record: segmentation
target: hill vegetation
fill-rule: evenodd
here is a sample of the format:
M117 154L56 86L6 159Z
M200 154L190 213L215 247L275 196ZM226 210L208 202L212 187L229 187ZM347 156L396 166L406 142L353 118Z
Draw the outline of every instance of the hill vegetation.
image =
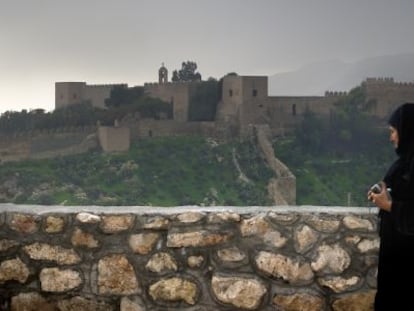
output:
M84 154L47 160L36 160L0 164L0 202L36 204L93 205L151 205L155 206L204 205L263 206L272 204L268 197L266 186L273 173L269 168L252 140L234 141L223 144L201 137L166 137L162 138L147 138L133 144L129 152L121 154L106 154L98 150ZM368 113L374 102L367 101L363 89L358 86L336 104L336 108L327 119L307 111L293 135L274 139L275 155L288 166L297 178L297 205L358 206L367 206L366 193L369 186L381 179L394 158L393 149L388 142L387 130L379 120L374 120ZM86 103L57 110L47 114L41 111L2 114L0 121L0 131L5 133L43 128L93 124L98 120L113 120L129 113L137 112L145 116L156 118L163 115L168 117L171 113L167 104L147 98L140 89L125 90L115 89L107 104L108 110L97 110ZM190 114L194 120L214 119L216 98L220 92L220 82L212 80L193 94Z
M46 160L35 160L0 164L0 201L25 204L100 205L142 205L165 206L192 205L206 206L219 205L244 206L248 205L261 206L271 205L267 195L266 185L273 173L268 167L253 142L236 142L225 144L219 144L201 137L146 138L133 145L128 153L120 154L105 154L98 150L85 154ZM303 147L295 136L277 139L274 144L276 156L286 164L296 176L297 188L297 205L354 206L367 206L366 193L368 186L381 179L394 157L393 150L387 140L387 133L383 130L378 132L377 144L363 152L321 152L317 155Z
M167 137L144 139L133 145L128 153L120 154L104 154L99 151L48 160L27 161L0 165L0 190L2 202L37 204L92 205L143 205L166 206L191 205L269 205L266 188L267 182L273 173L264 163L255 145L251 142L223 144L219 145L213 141L200 137ZM248 178L241 178L242 174Z
M303 149L294 138L290 139L279 140L275 144L275 155L288 166L296 177L297 187L297 205L304 205L337 206L370 206L367 200L366 196L369 186L382 179L385 174L388 167L394 159L393 149L386 139L387 133L383 132L384 139L376 148L372 147L372 151L367 150L359 153L340 153L323 152L316 156L310 153L304 152Z
M394 159L395 155L392 145L388 141L388 130L384 122L370 117L368 112L374 102L366 101L366 97L362 88L357 87L337 103L335 112L328 118L323 118L310 112L305 113L303 121L296 129L295 135L276 141L275 146L275 155L289 167L297 178L297 204L356 206L367 206L366 194L370 185L382 179L388 167Z

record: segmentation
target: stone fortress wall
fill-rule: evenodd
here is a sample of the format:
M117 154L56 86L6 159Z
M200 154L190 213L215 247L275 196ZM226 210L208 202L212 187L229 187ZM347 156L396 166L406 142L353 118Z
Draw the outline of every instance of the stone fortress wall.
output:
M195 83L175 83L169 82L167 83L147 83L144 85L145 91L149 96L157 98L169 103L173 106L173 119L177 121L184 122L188 121L188 111L190 98L192 89Z
M159 208L155 207L51 206L35 206L0 204L0 310L84 310L157 311L186 310L190 311L243 310L292 310L325 311L372 310L376 284L377 259L379 242L376 227L377 210L373 208L292 206L286 207L183 207Z
M55 109L60 108L75 104L90 102L94 107L105 108L105 100L110 97L111 90L115 87L127 87L127 84L109 84L89 85L84 82L55 82Z
M334 105L340 97L346 96L348 92L338 91L328 91L322 96L268 96L268 76L238 76L228 75L223 78L222 100L218 104L216 116L214 121L219 136L225 126L233 133L236 128L237 135L243 137L250 134L249 130L253 124L268 124L275 136L291 131L301 120L305 111L309 110L319 115L330 115ZM162 99L173 106L173 120L178 122L167 122L173 136L175 134L171 124L175 124L177 131L181 136L184 127L179 123L184 122L189 122L188 117L189 104L191 96L198 82L185 83L181 82L168 82L168 72L165 67L160 67L159 83L144 83L144 90L150 96ZM393 78L368 78L360 84L365 89L368 99L375 99L375 104L371 109L371 114L382 119L388 116L396 106L404 102L414 102L414 82L395 82ZM125 84L110 85L88 85L84 82L57 82L55 86L56 108L82 102L90 101L94 106L104 107L105 99L109 97L111 89L116 86L129 87ZM163 132L164 120L160 120L152 125L152 132ZM191 129L187 134L192 134Z
M130 119L127 123L131 130L131 137L159 135L190 135L196 133L209 133L217 137L245 137L251 135L252 125L261 125L266 124L270 127L272 136L282 135L292 130L302 119L305 111L309 110L319 115L327 115L331 114L334 104L348 92L328 91L322 96L268 96L268 76L244 76L228 75L223 78L222 99L218 104L215 120L205 127L207 123L201 121L198 126L188 120L189 103L198 83L203 83L202 81L194 82L168 82L168 71L163 65L159 70L159 83L145 83L143 87L148 96L159 98L171 104L173 109L173 119L152 121L139 119ZM414 82L395 82L393 78L368 78L360 84L365 89L368 99L373 99L376 103L371 109L371 114L382 119L388 116L395 107L404 102L414 102ZM105 99L109 97L112 89L117 86L128 88L128 84L88 85L84 82L57 82L55 86L56 108L88 101L97 107L105 107Z
M374 109L373 113L383 118L389 116L391 111L395 108L397 102L399 104L406 101L409 102L414 102L414 82L396 82L391 78L368 78L361 84L366 89L367 93L367 99L376 99L377 105L372 109Z
M70 155L83 153L95 148L99 148L99 142L96 138L97 126L90 126L88 127L79 127L61 128L50 130L45 130L32 132L18 133L11 135L0 135L0 161L2 162L26 160L31 159L52 158L58 156Z

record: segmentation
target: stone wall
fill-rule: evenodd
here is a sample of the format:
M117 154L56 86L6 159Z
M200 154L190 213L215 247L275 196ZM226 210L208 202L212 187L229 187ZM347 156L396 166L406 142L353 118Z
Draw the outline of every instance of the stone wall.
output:
M168 208L146 207L36 206L1 204L0 210L0 303L2 310L168 310L212 311L217 310L336 310L371 310L375 292L377 255L379 242L376 230L376 208L291 206L281 207L174 207Z
M329 116L334 108L334 104L342 95L331 95L323 97L319 96L290 96L268 97L267 102L268 111L267 111L270 122L268 123L272 130L272 135L274 136L283 135L292 131L302 121L304 116L307 111L311 111L317 115L322 116Z
M105 100L109 98L112 90L116 87L128 88L128 84L103 84L89 85L84 82L55 82L55 109L62 108L72 105L84 103L89 102L92 106L102 108L106 108L105 104Z
M264 156L269 167L273 170L275 177L271 178L268 184L268 191L275 205L296 205L296 178L286 165L277 158L275 156L273 147L270 138L270 128L266 125L261 126L256 126L255 128L257 140L257 144Z
M142 119L134 123L126 124L131 130L131 140L136 141L145 137L154 137L177 136L186 136L197 135L207 137L217 137L219 135L214 122L209 121L197 122L184 122L173 120L164 120Z
M65 156L84 153L89 150L98 148L99 144L96 132L98 131L94 125L90 127L62 128L51 130L37 131L33 132L17 133L13 135L0 136L0 162L19 161L32 159L53 158L60 156Z
M0 162L18 161L23 160L30 158L31 143L31 139L27 136L19 137L14 137L13 140L9 138L2 135L0 138Z
M173 119L182 122L188 121L188 115L189 103L191 95L192 90L195 86L196 83L188 83L178 82L176 83L146 83L144 87L146 94L152 97L158 98L166 102L171 104L173 107Z
M104 126L98 126L98 135L99 143L101 147L104 152L127 152L130 147L130 128L126 127L122 127L116 126L112 127Z
M302 119L305 111L310 110L318 115L328 116L334 109L336 101L348 93L328 91L322 96L268 96L268 76L237 76L229 75L223 77L222 96L217 108L216 121L221 121L234 123L239 131L238 135L245 136L251 124L267 124L271 127L273 136L279 136L292 131ZM414 82L396 82L391 78L368 78L359 85L364 88L368 100L373 100L373 104L370 108L369 113L382 119L388 116L395 107L404 102L414 102ZM84 82L55 82L55 109L78 103L89 102L94 106L104 108L106 99L110 96L111 90L115 87L123 87L128 88L128 84L114 84L88 85ZM188 113L191 96L200 82L182 83L169 83L145 83L144 88L147 95L160 99L172 105L173 113L173 120L180 122L188 122Z
M397 106L405 102L414 102L414 82L395 82L393 78L369 78L361 84L366 89L366 95L368 100L373 99L376 103L374 107L372 107L373 113L381 118L387 118Z

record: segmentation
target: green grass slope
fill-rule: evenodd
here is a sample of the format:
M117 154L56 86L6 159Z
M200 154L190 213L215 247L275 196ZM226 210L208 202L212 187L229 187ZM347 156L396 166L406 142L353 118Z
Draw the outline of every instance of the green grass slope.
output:
M4 163L0 165L0 202L28 204L97 205L134 205L173 206L188 205L211 206L217 205L246 206L250 205L261 206L271 205L267 193L266 186L273 173L266 164L256 146L251 142L238 142L219 144L201 137L165 137L144 139L132 145L129 152L120 154L105 154L99 151L78 155L46 160L35 160L12 163ZM277 140L274 146L276 156L287 165L296 176L297 190L297 205L354 206L367 206L366 193L369 186L382 178L394 157L393 149L385 143L377 152L356 153L344 155L321 154L314 155L304 152L291 140Z
M133 145L128 153L118 154L105 154L97 151L75 156L64 157L48 160L34 160L15 163L5 163L0 166L0 201L5 202L37 204L92 205L142 205L165 206L192 205L232 205L236 206L253 205L270 205L267 195L266 187L268 180L273 174L263 161L255 146L248 142L241 143L221 144L199 137L165 137L144 139ZM239 166L247 180L240 178Z

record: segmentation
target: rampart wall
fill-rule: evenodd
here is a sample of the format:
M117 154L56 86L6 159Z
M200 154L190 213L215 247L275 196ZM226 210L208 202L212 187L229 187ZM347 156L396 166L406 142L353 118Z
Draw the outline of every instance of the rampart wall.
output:
M147 95L158 98L164 101L173 105L173 119L177 121L184 122L188 120L188 111L192 88L193 83L168 83L147 83L143 86Z
M318 115L329 116L334 106L334 104L342 94L331 94L328 96L287 96L269 97L267 100L267 109L269 121L268 123L272 130L272 134L275 136L284 134L289 132L303 120L304 113L308 110Z
M216 118L219 133L223 128L223 124L231 125L231 131L237 128L237 136L245 136L249 134L249 129L252 124L267 124L271 127L273 135L282 135L292 130L302 119L304 112L309 109L318 115L329 115L333 109L334 103L340 98L348 94L345 92L327 91L324 96L268 96L268 76L230 76L223 77L222 100L218 104ZM369 112L376 117L383 118L387 117L395 107L404 102L414 102L414 82L401 82L397 83L391 78L369 78L360 85L365 88L368 100L373 100L374 104ZM168 82L164 83L147 83L143 85L147 95L160 99L169 103L173 106L173 121L187 122L189 105L193 91L198 82L189 83L181 82L174 83ZM94 106L103 107L105 99L109 97L111 89L116 86L115 84L99 85L87 85L83 82L56 82L56 108L84 101L90 101ZM180 136L182 127L176 127ZM117 85L127 87L125 83ZM165 124L159 127L164 128ZM190 126L190 131L194 128Z
M130 129L127 127L122 127L116 126L112 127L104 126L98 126L98 134L99 144L104 152L126 152L129 150L131 141L130 136Z
M414 102L414 82L394 82L394 78L369 78L361 84L366 89L367 99L373 99L377 102L374 108L373 106L373 113L379 117L384 118L388 117L397 106L405 102Z
M155 310L159 311L184 310L194 311L239 310L292 310L327 311L372 310L376 284L377 259L379 242L376 229L377 209L350 207L318 207L306 206L272 207L220 207L202 208L193 206L164 208L151 207L51 206L35 206L0 204L0 305L3 310L111 310L132 311Z
M94 107L102 108L106 108L105 103L106 99L110 99L111 90L115 87L120 85L87 85L85 86L84 95L84 99L86 102L90 102Z
M255 126L256 135L257 139L257 143L266 160L267 163L274 173L274 177L269 180L268 187L268 193L273 199L274 204L278 206L281 205L296 205L296 178L289 168L276 157L275 156L273 147L271 143L270 134L270 129L268 125L264 126Z
M47 130L28 132L16 133L12 135L0 135L0 160L4 162L44 158L52 158L58 156L70 155L83 153L98 147L97 129L94 125L89 127L78 127L62 128L51 130Z
M164 120L144 119L139 120L139 121L131 123L127 125L131 130L131 140L138 140L144 137L156 137L169 136L192 135L198 135L208 137L214 137L218 136L215 124L216 123L211 121L195 122L183 122L175 120Z
M104 127L100 126L100 131L97 126L59 128L51 130L46 130L27 132L20 132L8 135L0 135L0 161L5 162L44 158L53 158L57 156L80 154L99 147L105 152L120 151L127 151L131 143L145 137L152 137L190 135L196 135L214 138L224 141L227 139L233 139L237 135L236 130L230 127L226 124L222 124L211 121L195 122L184 122L173 120L134 119L119 123L119 127Z
M55 82L55 108L61 108L76 104L84 103L89 102L92 106L102 108L106 108L105 102L110 96L111 91L116 87L122 87L126 88L129 86L126 84L93 84L89 85L84 82Z

